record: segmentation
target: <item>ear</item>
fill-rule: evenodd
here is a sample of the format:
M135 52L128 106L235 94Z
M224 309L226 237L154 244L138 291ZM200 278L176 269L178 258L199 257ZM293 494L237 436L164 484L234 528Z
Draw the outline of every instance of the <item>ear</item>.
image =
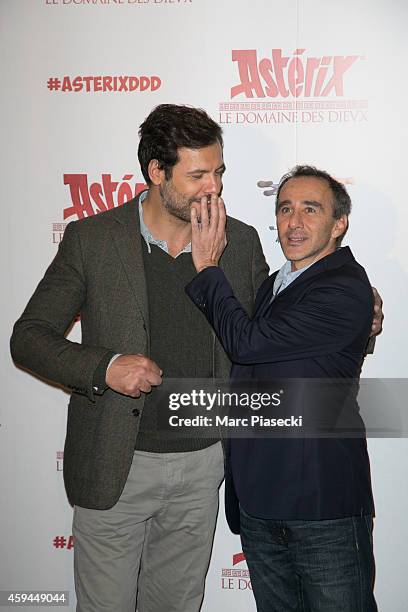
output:
M148 172L150 180L153 185L160 185L164 177L164 170L159 168L159 163L157 159L151 159L148 165Z
M336 220L331 233L332 238L336 239L343 235L347 231L348 225L348 217L347 215L343 215L343 216Z

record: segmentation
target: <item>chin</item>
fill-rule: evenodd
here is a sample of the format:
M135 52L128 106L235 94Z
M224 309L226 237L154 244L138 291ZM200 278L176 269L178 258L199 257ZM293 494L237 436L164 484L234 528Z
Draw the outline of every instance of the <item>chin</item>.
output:
M283 248L283 252L287 260L295 262L297 261L301 261L309 256L307 253L300 253L298 249L290 247L286 248Z
M181 221L188 223L190 223L191 219L190 211L186 214L180 211L175 211L174 210L170 211L170 213L172 216Z

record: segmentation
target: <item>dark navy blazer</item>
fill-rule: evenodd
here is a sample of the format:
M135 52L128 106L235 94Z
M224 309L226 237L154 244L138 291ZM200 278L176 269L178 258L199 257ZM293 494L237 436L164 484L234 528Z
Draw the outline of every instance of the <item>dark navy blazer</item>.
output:
M205 314L233 363L231 374L232 379L257 380L300 378L358 379L372 323L373 301L372 289L364 269L357 263L348 247L343 247L313 264L271 301L276 272L262 284L257 294L253 318L249 317L236 298L222 270L216 266L203 270L186 288L188 295ZM252 439L230 439L226 481L226 509L228 522L233 531L239 532L238 503L251 515L279 520L323 520L374 513L368 454L365 437L343 438Z

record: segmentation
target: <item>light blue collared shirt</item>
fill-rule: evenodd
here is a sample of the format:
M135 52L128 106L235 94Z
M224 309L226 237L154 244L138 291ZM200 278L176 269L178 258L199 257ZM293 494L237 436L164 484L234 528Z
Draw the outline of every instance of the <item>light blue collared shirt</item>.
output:
M271 299L271 301L284 289L288 286L298 277L311 266L314 262L305 267L298 270L292 271L291 268L291 261L286 261L279 271L275 279L273 287L273 296Z
M151 245L156 245L167 253L169 252L167 242L164 240L156 239L151 233L144 221L143 212L143 208L142 203L148 195L148 189L140 194L139 201L139 215L141 235L142 235L146 243L149 254L151 253ZM182 253L191 253L192 251L191 241L176 257Z

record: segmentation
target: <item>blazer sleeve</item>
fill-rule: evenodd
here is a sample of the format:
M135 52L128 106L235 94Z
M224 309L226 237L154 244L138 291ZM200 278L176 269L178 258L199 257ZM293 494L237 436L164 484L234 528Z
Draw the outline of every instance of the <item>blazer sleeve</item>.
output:
M372 307L365 298L365 292L352 291L347 281L318 285L308 291L301 301L292 305L287 311L280 311L277 316L267 311L265 316L250 319L236 298L222 270L217 267L209 267L198 274L186 288L187 293L193 301L203 312L214 329L225 350L233 362L243 364L267 363L300 359L318 356L340 351L354 343L356 338L367 338L371 324Z
M81 247L75 223L67 226L57 253L28 303L22 315L15 324L11 340L11 354L17 364L42 377L67 387L79 393L86 394L91 401L95 401L93 383L94 373L101 361L107 361L116 353L107 348L99 346L88 346L68 340L65 335L72 322L86 299L86 281L82 263Z

